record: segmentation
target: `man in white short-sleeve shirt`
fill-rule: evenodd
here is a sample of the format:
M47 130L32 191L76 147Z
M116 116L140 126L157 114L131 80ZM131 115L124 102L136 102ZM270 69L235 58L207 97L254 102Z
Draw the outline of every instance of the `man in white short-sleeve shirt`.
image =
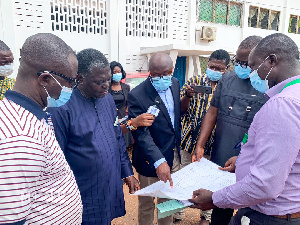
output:
M80 194L73 174L55 137L50 115L42 110L48 105L48 100L61 98L63 87L70 88L76 83L76 79L78 63L75 55L71 48L59 38L52 34L36 34L26 40L21 51L21 60L16 83L12 91L7 91L4 100L0 102L0 224L81 224L82 212L82 204Z

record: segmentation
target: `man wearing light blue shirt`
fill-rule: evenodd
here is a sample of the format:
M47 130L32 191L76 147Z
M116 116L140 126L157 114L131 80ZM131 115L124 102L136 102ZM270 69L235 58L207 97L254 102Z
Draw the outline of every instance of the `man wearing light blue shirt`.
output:
M133 154L133 164L139 174L141 189L157 181L161 180L165 182L169 182L172 187L173 185L171 177L171 173L179 170L180 166L179 154L180 136L180 117L181 113L180 102L180 88L178 80L172 77L173 69L173 63L169 55L162 53L157 53L150 58L149 65L150 76L146 80L131 91L128 96L129 116L133 118L147 111L149 107L154 105L159 109L159 113L151 127L147 128L139 128L133 132L135 143ZM154 217L154 198L151 197L139 196L139 225L152 225ZM172 216L157 220L158 224L169 225L173 224ZM158 203L165 201L165 199L158 199Z

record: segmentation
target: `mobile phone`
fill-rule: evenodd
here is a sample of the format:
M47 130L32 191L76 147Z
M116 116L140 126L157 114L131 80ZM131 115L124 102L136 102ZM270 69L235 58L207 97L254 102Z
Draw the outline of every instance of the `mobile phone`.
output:
M207 86L200 85L196 86L190 86L194 89L195 93L206 94L210 94L212 93L212 89L211 86Z

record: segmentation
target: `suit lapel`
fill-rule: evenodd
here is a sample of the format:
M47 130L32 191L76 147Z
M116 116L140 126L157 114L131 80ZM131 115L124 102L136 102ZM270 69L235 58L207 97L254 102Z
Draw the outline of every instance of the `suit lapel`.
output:
M149 96L153 102L153 104L155 99L158 95L159 96L157 92L151 83L149 77L146 82L147 82L147 86L146 86L148 90ZM168 112L166 107L164 103L161 98L161 100L159 106L160 111L161 111L167 120L169 124L172 128L174 130L171 120L171 119ZM171 90L173 94L172 85L173 87L173 80L172 83ZM174 104L175 104L175 102L174 94L173 93ZM173 106L175 107L177 105L175 105ZM176 116L176 113L175 114ZM176 117L175 118L176 120Z
M172 77L172 84L170 88L171 88L172 96L173 94L174 108L174 122L175 130L177 130L177 125L176 121L179 121L180 119L180 110L178 112L178 109L180 109L180 105L179 106L180 100L180 92L178 90L178 86L177 88L178 83L174 82L174 80Z

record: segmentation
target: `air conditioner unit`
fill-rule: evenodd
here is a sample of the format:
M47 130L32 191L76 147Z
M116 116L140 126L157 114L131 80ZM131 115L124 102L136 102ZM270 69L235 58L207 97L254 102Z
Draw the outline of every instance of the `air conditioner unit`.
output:
M214 41L216 39L216 35L217 29L216 27L204 26L203 25L201 36L201 40Z

